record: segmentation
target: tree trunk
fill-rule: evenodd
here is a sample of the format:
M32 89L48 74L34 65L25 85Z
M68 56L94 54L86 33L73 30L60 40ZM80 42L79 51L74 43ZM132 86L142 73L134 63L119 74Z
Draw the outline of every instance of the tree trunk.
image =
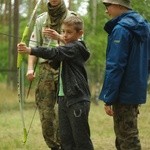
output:
M13 60L12 61L12 70L16 70L12 75L13 81L12 79L13 90L16 90L17 88L17 65L16 67L17 61L17 46L16 48L18 41L18 37L17 39L19 32L19 0L15 0L14 3L14 13L13 22L14 26L13 31L13 35L15 35L15 37L13 39L13 43L12 56Z
M97 0L93 0L93 10L92 14L93 18L92 16L93 21L92 19L93 25L92 30L93 28L93 32L94 34L96 30L96 26L97 22L96 23L97 17Z
M12 48L12 37L10 36L8 36L8 43L9 41L8 46L8 69L11 70L12 58L11 54ZM9 2L9 14L8 23L9 27L8 31L8 35L12 35L12 7L11 0ZM11 75L9 71L8 70L7 83L8 88L9 87L11 82Z
M89 5L88 9L89 13L88 11L90 21L91 23L91 31L94 35L96 31L97 20L96 22L97 18L97 0L89 0Z
M68 4L68 9L71 10L72 10L72 0L68 0L69 6Z

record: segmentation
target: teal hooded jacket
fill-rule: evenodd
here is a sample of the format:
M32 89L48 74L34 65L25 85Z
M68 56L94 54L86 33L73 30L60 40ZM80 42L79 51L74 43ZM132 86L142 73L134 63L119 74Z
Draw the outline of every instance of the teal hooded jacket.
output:
M111 20L106 23L104 28L108 35L108 43L106 53L106 68L104 81L99 98L99 99L104 101L106 104L111 105L116 103L129 104L142 104L146 102L147 85L148 73L148 67L150 46L148 46L150 39L150 27L148 23L141 15L131 10Z

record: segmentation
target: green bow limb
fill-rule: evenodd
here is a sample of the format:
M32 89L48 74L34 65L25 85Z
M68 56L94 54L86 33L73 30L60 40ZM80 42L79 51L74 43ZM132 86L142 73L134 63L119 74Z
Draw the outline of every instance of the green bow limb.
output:
M21 42L22 42L26 43L27 37L28 39L29 31L29 30L32 24L32 21L34 21L35 16L37 9L39 6L41 2L41 0L39 0L36 5L32 13L29 21L26 27L25 26L25 30L24 30ZM20 68L23 58L23 55L18 53L17 62L17 68Z
M23 101L22 86L22 78L21 80L22 68L23 56L22 54L18 53L17 60L18 77L18 84L17 82L18 88L18 94L19 104L21 117L23 126L24 139L23 141L24 145L26 143L28 134L29 134L26 129L25 124L24 116L23 111ZM26 43L27 39L29 35L29 31L31 30L29 30L32 24L32 21L34 21L35 16L37 9L39 6L41 2L41 0L38 0L38 1L33 11L29 21L23 33L21 42L24 43Z
M26 43L29 33L30 26L26 26L23 33L21 41L22 43ZM19 69L21 66L21 64L23 60L23 55L19 53L18 52L17 63L17 68Z
M18 54L17 60L18 76L18 94L19 104L21 117L22 121L23 127L24 138L23 143L26 143L28 134L27 135L27 130L26 130L24 117L23 108L23 100L22 85L23 87L22 82L22 76L21 76L23 71L21 67L22 67L23 57L23 55L19 53ZM26 40L29 34L29 26L26 26L24 31L23 34L21 42L26 43Z

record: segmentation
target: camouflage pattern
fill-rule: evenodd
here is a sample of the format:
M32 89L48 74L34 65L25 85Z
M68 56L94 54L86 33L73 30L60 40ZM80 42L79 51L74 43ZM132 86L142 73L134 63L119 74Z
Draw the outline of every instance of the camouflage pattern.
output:
M39 80L38 85L36 91L36 103L39 111L42 128L43 136L49 148L54 147L58 147L60 142L58 131L58 116L56 112L57 110L56 111L57 104L56 106L57 91L58 73L58 69L57 71L52 68L51 68L49 64L45 62L39 65Z
M116 146L117 150L141 150L141 146L138 133L139 133L137 125L137 118L139 113L138 106L139 105L131 105L119 104L115 104L114 106L113 104L114 118L114 129L116 136Z

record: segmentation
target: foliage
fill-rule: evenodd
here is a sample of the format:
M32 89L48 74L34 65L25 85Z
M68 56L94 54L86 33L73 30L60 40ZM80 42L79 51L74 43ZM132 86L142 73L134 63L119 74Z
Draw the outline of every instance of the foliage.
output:
M8 43L9 45L8 41L9 37L12 38L16 37L14 36L16 35L9 35L8 30L8 26L6 26L2 24L0 24L0 39L1 43L0 50L1 51L0 56L0 81L3 82L1 81L6 81L7 77L7 73L10 73L15 71L13 70L9 70L8 59L9 59L8 55L9 51L8 50L9 46ZM25 25L27 24L27 20L25 19L21 19L20 24L20 30L18 38L18 39L20 42L21 38Z
M102 81L103 72L105 63L105 53L106 45L107 39L106 41L107 36L106 32L103 29L104 24L107 19L105 19L106 17L104 7L101 2L97 4L97 9L96 20L97 20L95 29L92 29L92 23L93 23L92 19L89 19L89 16L91 16L92 10L92 9L89 4L88 11L88 15L86 16L84 16L85 26L85 40L89 49L91 53L91 58L88 64L88 72L90 80L92 80L91 82L93 83Z
M0 54L0 61L1 59L0 64L0 81L6 80L6 76L7 74L6 70L8 67L8 42L5 41L8 41L8 37L2 34L1 33L5 33L8 34L7 31L7 27L2 25L3 24L0 24L0 39L1 43L0 48L1 53Z
M137 0L133 0L131 1L132 3L131 2L133 9L140 13L142 15L149 21L150 21L150 15L149 11L150 5L150 1L149 0L145 0L139 1L137 3Z

